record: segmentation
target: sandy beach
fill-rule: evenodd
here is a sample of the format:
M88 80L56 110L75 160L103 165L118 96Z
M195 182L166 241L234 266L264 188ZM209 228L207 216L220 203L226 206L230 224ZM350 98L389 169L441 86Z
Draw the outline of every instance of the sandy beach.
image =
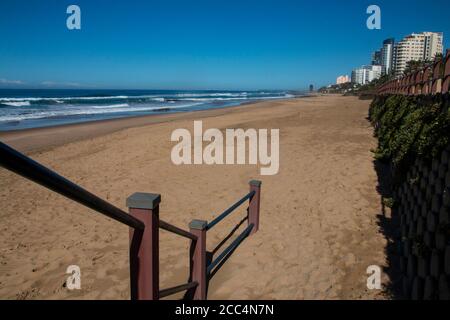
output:
M126 198L134 192L161 193L160 218L186 230L191 219L211 220L247 192L249 179L262 180L261 218L259 231L244 242L211 281L208 299L384 299L388 296L380 290L368 290L366 286L366 268L371 265L386 266L386 239L379 230L378 221L381 208L371 150L376 144L372 129L366 118L370 102L336 95L261 102L231 108L114 120L14 132L0 133L1 140L124 210ZM128 228L5 170L0 168L0 299L129 299ZM275 176L260 176L259 166L250 165L189 165L175 166L170 159L171 150L175 143L170 141L171 132L178 128L192 129L194 120L203 120L204 128L275 128L280 129L280 171ZM160 245L161 289L186 282L188 275L188 241L161 230ZM208 233L208 249L212 250L245 215L243 207ZM64 285L66 268L73 264L81 267L81 290L67 290Z

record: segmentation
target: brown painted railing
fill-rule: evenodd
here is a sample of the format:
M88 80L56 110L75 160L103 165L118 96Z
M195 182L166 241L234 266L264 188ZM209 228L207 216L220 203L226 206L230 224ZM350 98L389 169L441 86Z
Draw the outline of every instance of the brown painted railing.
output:
M206 299L208 282L214 274L239 245L249 234L257 231L259 224L260 196L261 181L250 181L250 192L208 225L206 221L194 220L190 223L190 231L186 231L159 219L159 205L162 195L146 193L135 193L126 200L129 214L98 197L58 174L1 142L0 143L0 165L7 169L66 197L130 227L130 277L131 299L148 300L156 300L179 292L186 291L185 298ZM190 274L188 283L166 289L160 290L159 285L159 232L160 228L191 240L190 261ZM247 200L249 200L248 215L245 220L248 220L248 227L214 261L207 265L206 236L206 231L219 222Z
M433 63L419 70L404 76L397 79L391 80L385 83L378 88L378 94L391 94L412 95L429 94L446 93L450 91L450 49L448 49L445 57L438 59Z

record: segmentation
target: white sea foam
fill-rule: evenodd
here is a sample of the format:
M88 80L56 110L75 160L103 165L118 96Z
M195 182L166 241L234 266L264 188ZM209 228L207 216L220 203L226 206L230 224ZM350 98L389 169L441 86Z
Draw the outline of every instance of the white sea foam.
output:
M125 104L106 105L100 105L88 106L85 108L102 109L111 109L118 108L129 107L129 105L125 103Z
M81 100L104 100L123 99L127 99L130 97L126 96L99 96L97 97L38 97L40 98L35 97L15 98L0 98L0 103L7 102L11 102L38 101L44 101L46 100L51 101L55 101L59 103L62 103L59 101Z
M182 93L151 95L145 95L129 96L125 95L109 96L75 97L32 97L10 98L4 97L0 98L0 103L5 104L11 102L28 102L51 101L58 103L63 103L69 101L82 101L101 100L142 99L149 99L160 102L165 102L167 98L173 98L183 100L182 98L186 98L186 100L191 100L198 99L198 101L225 100L233 100L256 99L261 98L257 96L250 96L248 92L216 92L212 93L204 92L196 92L194 93ZM275 95L272 97L260 97L265 99L269 98L281 98L286 97L287 94L281 92L277 94L285 94L283 95ZM277 93L262 92L258 92L254 95L266 95L275 94Z
M218 97L222 96L235 97L246 96L249 94L246 92L233 93L227 92L221 92L213 93L203 92L200 92L196 93L179 93L174 95L177 97L207 97L205 96L212 97Z
M212 102L215 101L225 101L246 100L259 100L278 99L282 99L291 98L295 96L291 94L286 94L282 96L276 96L256 97L235 97L221 98L223 97L209 98L205 97L199 98L191 98L185 100L194 101Z
M210 107L217 107L221 101L223 105L239 104L248 101L254 101L291 98L295 96L286 92L256 92L250 91L248 92L163 92L148 95L130 96L125 95L107 96L72 97L0 97L0 119L1 127L9 128L7 122L17 122L40 119L51 122L57 122L67 117L72 117L76 122L84 121L89 116L99 119L117 116L128 116L133 114L169 111L174 112L178 109L191 110L192 107L199 106L206 109ZM20 127L19 123L14 125Z
M28 101L18 101L14 102L10 101L11 102L0 102L1 104L5 105L18 107L23 106L30 106L30 102Z
M185 104L177 106L128 106L128 104L121 104L105 106L90 106L82 108L74 108L58 110L52 110L23 114L11 114L0 116L0 122L22 121L24 120L41 119L58 117L90 115L105 114L111 114L125 112L139 112L164 110L169 109L167 110L192 107L201 103L194 103L190 104Z

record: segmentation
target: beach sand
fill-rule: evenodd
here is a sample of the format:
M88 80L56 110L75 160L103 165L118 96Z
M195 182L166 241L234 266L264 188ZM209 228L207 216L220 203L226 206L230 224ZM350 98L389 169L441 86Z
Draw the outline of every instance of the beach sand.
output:
M0 133L0 139L124 210L126 198L134 192L161 193L160 218L186 230L191 219L211 220L248 192L248 182L252 179L262 180L261 218L259 232L246 239L211 281L208 299L382 299L388 296L379 290L368 290L366 268L370 265L386 266L386 241L377 224L381 212L380 197L376 190L377 178L370 149L377 145L370 126L366 119L369 103L356 98L331 95L279 101L269 101L231 108L188 113L135 118L6 133ZM5 170L0 168L0 299L129 299L128 227L75 203ZM175 143L170 141L172 130L179 128L193 129L193 120L203 120L203 128L280 128L280 172L273 176L260 176L259 167L250 165L193 165L175 166L170 159L171 150ZM161 289L184 283L188 276L188 241L162 230L160 236ZM243 217L246 209L242 207L208 233L207 246L211 251ZM69 290L64 286L67 267L73 264L81 267L81 290Z

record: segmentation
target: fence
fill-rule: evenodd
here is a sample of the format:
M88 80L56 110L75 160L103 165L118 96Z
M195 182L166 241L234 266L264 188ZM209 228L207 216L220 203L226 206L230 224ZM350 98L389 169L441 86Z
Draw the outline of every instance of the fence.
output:
M159 205L161 201L161 195L148 193L135 193L126 200L129 214L114 206L10 147L0 141L0 165L7 169L41 185L70 199L124 224L130 227L130 244L129 248L130 266L130 281L131 299L146 300L156 300L186 290L185 299L206 299L208 282L246 237L258 231L259 224L261 181L250 180L250 192L209 223L202 220L194 220L189 224L190 230L186 231L159 219ZM159 285L159 228L186 238L191 241L190 252L190 275L187 283L171 288L160 290ZM240 206L248 200L247 215L237 227L247 220L249 224L237 238L212 261L208 264L206 246L206 232L211 229ZM219 244L218 249L227 241L228 237Z
M412 95L446 93L450 91L450 50L447 50L445 57L438 59L433 63L419 70L400 78L389 81L379 87L378 94L393 94Z

